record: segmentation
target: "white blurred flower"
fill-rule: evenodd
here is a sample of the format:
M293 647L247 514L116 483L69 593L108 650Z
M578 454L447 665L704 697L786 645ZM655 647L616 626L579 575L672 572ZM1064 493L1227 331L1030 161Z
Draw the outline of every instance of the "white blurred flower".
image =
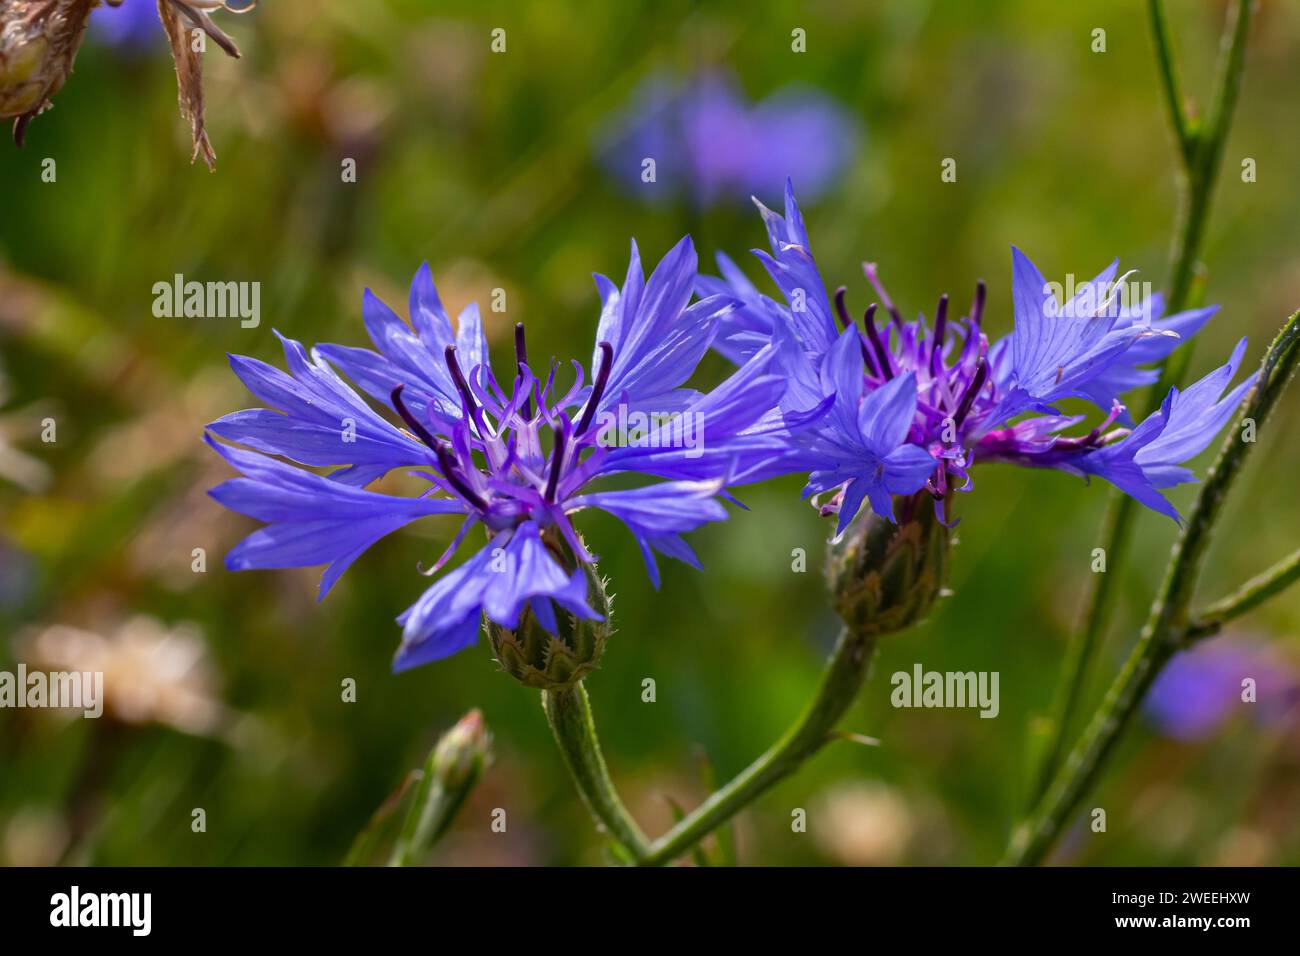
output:
M899 791L883 783L852 782L833 786L822 795L820 808L812 815L814 837L823 852L844 864L855 866L884 866L897 864L901 860L916 829L915 817L907 801Z
M196 626L184 624L168 627L150 616L136 616L126 621L108 636L63 625L50 626L29 637L23 648L30 665L57 670L102 672L104 676L104 701L106 715L131 724L160 723L186 733L204 736L217 734L228 713L219 697L217 674L207 655L207 648Z

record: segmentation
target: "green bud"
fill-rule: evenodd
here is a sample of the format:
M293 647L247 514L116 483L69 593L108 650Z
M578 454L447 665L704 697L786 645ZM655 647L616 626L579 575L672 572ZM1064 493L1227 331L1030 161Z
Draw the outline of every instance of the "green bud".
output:
M609 633L612 600L594 567L583 564L582 569L587 581L588 605L601 616L602 620L590 620L576 617L558 605L553 604L557 621L557 635L550 634L538 623L529 606L523 611L517 628L510 630L487 619L487 633L496 658L502 669L528 687L552 691L569 689L597 667Z
M374 855L386 829L385 821L406 797L412 780L417 781L405 819L393 845L389 861L389 866L411 866L420 863L446 832L492 758L491 747L492 739L479 710L475 709L467 713L449 730L444 733L426 759L422 773L409 775L407 781L380 809L354 843L345 863L349 865L366 865Z
M828 545L826 578L836 611L855 634L881 635L900 631L922 620L944 587L951 533L937 518L932 497L924 491L911 496L894 498L896 524L876 515L869 507L864 507L839 540Z
M447 791L459 791L472 786L484 768L490 756L491 736L478 709L470 711L439 739L432 756L431 767L434 778Z

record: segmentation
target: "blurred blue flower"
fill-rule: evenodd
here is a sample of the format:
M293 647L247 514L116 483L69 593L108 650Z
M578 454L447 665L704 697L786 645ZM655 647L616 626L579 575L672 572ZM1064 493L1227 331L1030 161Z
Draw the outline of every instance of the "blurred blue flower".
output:
M465 520L451 545L427 573L439 572L476 524L485 529L488 542L459 567L439 579L399 619L405 632L394 666L399 670L446 656L474 643L482 614L503 628L514 629L526 607L554 635L557 605L577 617L594 618L581 565L595 562L570 520L584 508L598 508L619 518L635 536L657 588L656 552L699 566L682 533L727 516L718 498L726 487L768 474L790 443L789 426L776 407L784 382L769 370L773 350L763 350L712 391L703 393L683 387L712 341L730 299L710 296L691 304L698 261L689 237L669 252L646 281L635 244L624 285L596 277L603 304L593 358L594 382L587 387L578 361L574 386L560 394L553 362L543 384L530 368L522 323L516 329L511 394L504 393L489 364L487 341L476 304L463 310L454 331L425 264L410 287L410 326L367 290L362 314L377 351L326 344L309 353L296 341L282 338L289 374L247 356L231 356L232 368L250 390L270 407L235 412L208 425L212 434L253 451L207 441L243 474L210 492L225 507L268 523L237 546L225 559L230 570L327 565L320 587L321 598L355 559L378 539L416 519L437 514L461 514ZM411 466L429 488L411 499L366 491L362 486L395 468ZM591 490L595 479L633 472L668 480L643 487ZM404 431L376 411L333 370L335 366L400 417ZM308 466L347 466L324 477L269 456Z
M1275 653L1257 643L1228 638L1207 641L1177 655L1155 681L1144 705L1147 717L1164 736L1186 741L1201 740L1212 735L1236 713L1246 713L1262 724L1271 724L1283 719L1300 703L1300 673ZM1254 681L1255 702L1243 701L1243 682L1247 677Z
M812 88L791 85L752 105L731 78L717 73L705 73L680 84L659 73L644 81L625 111L614 117L598 137L596 150L611 175L631 191L651 201L687 197L698 206L744 202L752 195L778 191L788 176L800 181L806 197L817 197L831 186L856 154L861 138L860 125L833 97ZM655 181L643 181L645 160L655 160Z
M1226 364L1182 391L1172 388L1159 410L1132 429L1112 426L1128 416L1116 393L1155 381L1156 370L1139 367L1161 360L1208 321L1216 307L1163 316L1163 300L1156 296L1137 302L1117 279L1118 259L1063 302L1024 253L1012 248L1013 331L991 345L982 328L985 290L980 282L966 316L950 317L948 296L939 298L931 327L923 314L906 322L879 280L874 264L864 264L864 274L888 316L883 331L876 323L877 304L865 310L860 331L848 313L845 288L836 291L833 306L819 274L792 186L787 184L784 217L759 204L772 252L755 252L786 300L780 303L761 293L731 260L719 253L720 278L700 277L700 294L733 297L737 307L725 314L714 348L737 363L771 346L789 386L780 406L791 417L835 393L838 406L846 389L866 416L876 394L892 388L890 402L914 398L905 437L911 452L897 446L889 453L907 464L894 472L879 454L847 458L841 446L851 407L800 433L789 455L812 473L804 494L835 493L822 512L839 513L841 530L863 501L861 478L876 489L867 495L878 515L890 518L889 496L928 490L942 519L951 493L972 488L969 471L974 462L1004 462L1103 478L1149 507L1178 521L1178 514L1160 490L1195 479L1181 464L1203 451L1228 422L1256 375L1228 389L1246 351L1243 337ZM1068 437L1061 433L1084 418L1061 414L1055 403L1071 397L1092 401L1106 413L1102 422L1082 436ZM931 459L929 476L922 474L917 450ZM840 362L855 366L853 378Z
M92 10L89 35L93 40L116 48L125 53L140 54L150 50L165 51L167 44L155 0L125 0L119 7L99 6Z

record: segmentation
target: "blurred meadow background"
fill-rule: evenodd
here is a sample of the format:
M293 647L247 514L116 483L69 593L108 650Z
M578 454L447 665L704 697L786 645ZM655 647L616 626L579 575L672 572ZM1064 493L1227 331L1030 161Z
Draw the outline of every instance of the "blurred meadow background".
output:
M207 114L218 170L191 164L166 42L155 22L138 42L110 10L97 15L67 86L28 130L25 149L0 143L0 665L104 670L110 711L98 722L41 711L0 710L0 863L335 864L376 808L462 712L482 708L497 757L432 862L471 864L600 863L602 845L561 766L535 695L495 669L487 644L396 677L397 616L428 583L415 572L443 550L456 524L431 518L373 547L318 605L318 570L227 573L221 558L255 523L222 510L204 493L230 472L201 442L205 422L256 403L228 370L228 351L284 364L272 328L303 341L367 345L359 307L366 286L403 312L410 276L427 259L450 312L477 299L499 360L516 320L527 322L530 354L588 359L599 308L591 272L622 277L632 236L650 264L689 231L706 270L722 248L771 291L749 249L766 244L749 192L777 206L788 161L799 192L823 276L866 304L860 262L874 260L903 311L931 310L943 291L964 307L978 277L989 281L989 334L1010 329L1010 244L1026 249L1050 279L1090 278L1115 256L1159 289L1166 277L1176 199L1176 162L1143 5L1123 0L1074 3L878 0L868 3L295 2L268 0L244 16L216 15L245 56L206 55ZM1050 702L1066 639L1081 607L1108 487L1059 474L987 467L956 505L961 521L949 597L922 627L888 641L845 728L880 738L879 748L836 743L739 817L739 860L747 864L969 864L995 861L1026 798L1028 728ZM654 835L702 797L701 759L726 778L768 745L802 708L838 629L818 573L828 524L801 501L795 477L740 492L750 509L690 536L706 570L665 563L662 590L651 589L630 534L595 515L583 524L614 586L617 631L589 688L612 773L641 824ZM1256 864L1300 862L1300 601L1277 598L1224 636L1229 678L1207 652L1142 716L1089 804L1108 809L1107 833L1077 827L1053 859L1084 864ZM1239 336L1250 335L1250 365L1300 299L1300 149L1295 73L1300 7L1264 0L1252 33L1246 77L1205 242L1205 299L1223 310L1197 341L1193 375L1219 365ZM1295 548L1300 521L1300 415L1290 394L1234 494L1201 591L1209 601ZM1094 700L1132 644L1177 529L1166 518L1144 514L1121 586L1121 604L1093 677ZM1000 672L1001 711L892 709L889 674L924 668ZM154 318L152 285L180 273L188 279L261 282L261 320ZM1207 98L1224 3L1175 0L1168 5L1186 95ZM737 122L706 118L705 150L636 120L703 77ZM641 184L637 142L661 143L660 181ZM1239 703L1239 673L1260 679L1260 704ZM749 140L770 121L780 142L759 149ZM711 355L700 376L719 380L727 365ZM507 809L508 833L490 831L492 809ZM807 809L808 833L791 832L792 809ZM957 182L940 181L943 158L957 159ZM494 288L506 290L506 314L488 309ZM57 182L41 182L43 159L57 160ZM191 832L192 809L206 810L206 833ZM645 677L657 681L657 702L640 700ZM356 183L340 181L344 159L356 159ZM791 51L793 29L806 30L807 52ZM1256 160L1257 182L1241 181L1244 158ZM491 51L492 29L505 29L506 52ZM808 552L808 572L791 572L797 548ZM340 699L344 679L356 679L356 703ZM56 421L57 441L41 441L43 419Z

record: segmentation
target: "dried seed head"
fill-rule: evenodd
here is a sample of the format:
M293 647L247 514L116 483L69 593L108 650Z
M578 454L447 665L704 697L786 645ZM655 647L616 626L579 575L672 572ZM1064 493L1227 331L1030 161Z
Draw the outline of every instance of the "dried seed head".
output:
M61 89L71 71L87 27L91 10L100 0L0 0L0 118L14 120L13 131L15 142L21 146L26 128L30 120L51 106L52 97Z
M87 28L91 10L102 2L118 7L123 0L0 0L0 118L14 118L14 141L21 146L28 122L46 109L66 81ZM205 130L202 79L202 53L195 49L193 33L201 31L229 55L238 59L241 53L233 40L213 22L207 11L222 9L246 13L253 5L231 9L224 0L157 0L161 23L172 50L178 82L180 109L191 130L193 145L192 161L201 155L212 170L216 156Z

